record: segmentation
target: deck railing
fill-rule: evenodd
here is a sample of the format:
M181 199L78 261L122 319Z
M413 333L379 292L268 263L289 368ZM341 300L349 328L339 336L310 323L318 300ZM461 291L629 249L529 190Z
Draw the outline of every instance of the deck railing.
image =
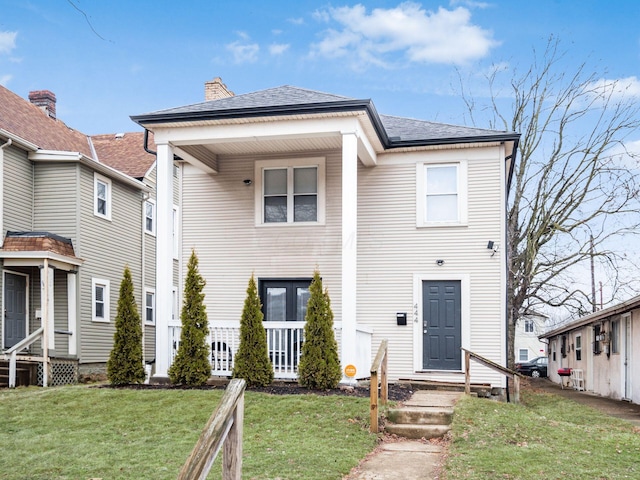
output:
M43 327L40 327L28 336L10 348L4 353L3 358L8 358L9 362L9 379L8 384L9 388L15 388L16 384L17 354L42 338L44 329ZM42 362L43 368L43 386L47 387L48 379L48 365L49 361L48 357L42 356L21 356L22 360Z
M297 380L297 370L301 355L304 338L304 327L306 322L271 322L264 322L267 338L267 345L269 357L273 366L275 379L284 380ZM211 347L211 355L212 375L227 377L231 376L233 371L233 360L240 343L240 326L238 321L216 321L210 328L208 340ZM170 362L173 363L179 345L181 326L169 326L169 334ZM334 322L334 332L340 349L341 322Z

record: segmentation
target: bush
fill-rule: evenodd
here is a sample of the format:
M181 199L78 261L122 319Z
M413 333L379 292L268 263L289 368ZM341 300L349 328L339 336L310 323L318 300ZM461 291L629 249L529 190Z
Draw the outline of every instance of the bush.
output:
M111 384L120 385L134 383L142 383L145 379L145 373L143 365L142 344L142 332L141 319L138 312L133 291L133 283L130 268L126 266L120 287L117 311L115 322L114 344L107 363L107 377Z
M250 278L240 324L240 344L234 360L233 378L244 378L248 386L268 386L273 380L273 369L268 354L266 333L263 323L263 315L253 274Z
M203 302L205 296L202 291L206 283L198 271L198 258L193 250L189 260L184 292L184 300L181 312L181 327L180 344L175 359L168 372L170 381L175 384L182 384L192 386L204 385L211 375L210 348L206 341L208 333L208 321L206 311L206 307Z
M323 290L322 281L319 273L316 269L310 288L310 296L307 307L306 322L304 333L304 340L298 372L299 384L307 388L320 389L336 388L342 376L338 353L338 349L333 330L333 315L330 304L330 299L327 290Z

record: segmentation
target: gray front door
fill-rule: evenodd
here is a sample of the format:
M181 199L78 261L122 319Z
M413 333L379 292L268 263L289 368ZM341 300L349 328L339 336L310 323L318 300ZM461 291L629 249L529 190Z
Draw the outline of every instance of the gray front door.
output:
M4 280L4 348L10 348L22 340L26 337L26 277L5 272Z
M423 281L422 289L423 305L423 368L430 370L461 370L461 281Z

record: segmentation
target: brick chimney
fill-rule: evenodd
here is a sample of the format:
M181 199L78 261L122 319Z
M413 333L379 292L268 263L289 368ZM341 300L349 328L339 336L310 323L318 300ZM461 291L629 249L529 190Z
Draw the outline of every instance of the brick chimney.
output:
M216 78L210 81L205 82L205 101L216 100L226 98L234 96L233 92L227 89L226 85L222 81L220 77L216 77Z
M33 91L29 92L28 98L31 103L37 106L46 114L52 119L56 119L56 98L55 94L48 90L41 90L37 91Z

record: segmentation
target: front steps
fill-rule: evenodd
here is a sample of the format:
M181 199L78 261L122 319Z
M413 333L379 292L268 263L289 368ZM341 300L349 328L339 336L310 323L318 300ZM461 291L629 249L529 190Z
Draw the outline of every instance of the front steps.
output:
M384 428L385 432L412 439L428 439L442 437L449 431L454 411L454 405L464 393L460 391L416 390L410 400L406 401L402 407L389 409L387 416L387 421Z

